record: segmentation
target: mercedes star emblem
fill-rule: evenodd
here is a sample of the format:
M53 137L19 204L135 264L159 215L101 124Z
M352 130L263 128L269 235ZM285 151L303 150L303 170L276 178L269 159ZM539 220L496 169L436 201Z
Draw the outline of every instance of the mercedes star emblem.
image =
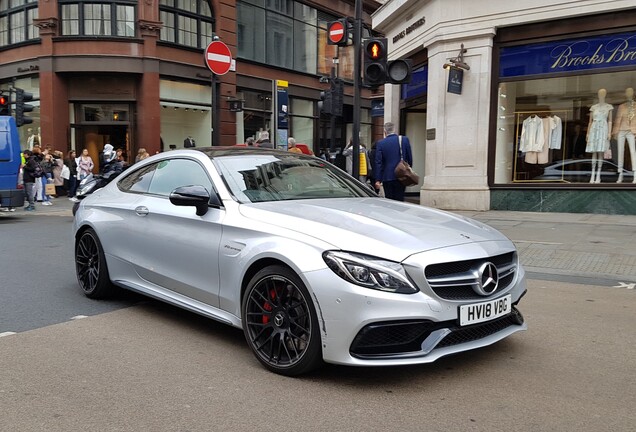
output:
M497 267L491 262L487 262L482 264L478 271L478 283L476 284L474 289L477 294L484 296L488 296L495 292L498 286L499 278Z

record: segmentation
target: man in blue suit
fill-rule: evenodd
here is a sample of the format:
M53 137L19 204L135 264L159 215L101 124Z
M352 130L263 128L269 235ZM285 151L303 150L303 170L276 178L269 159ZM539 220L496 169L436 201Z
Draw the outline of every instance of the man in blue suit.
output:
M378 189L382 186L384 190L385 197L391 199L404 202L405 188L396 178L394 172L398 163L403 159L412 167L412 155L410 143L408 137L402 136L401 142L402 154L400 152L399 137L395 133L395 126L391 121L384 124L384 139L377 142L376 147L374 175L376 179L375 187Z

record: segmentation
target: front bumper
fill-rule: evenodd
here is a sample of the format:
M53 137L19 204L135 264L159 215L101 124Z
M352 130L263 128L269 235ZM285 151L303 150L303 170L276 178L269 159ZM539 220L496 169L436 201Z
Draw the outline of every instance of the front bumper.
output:
M513 334L528 329L523 317L517 308L519 301L526 291L525 272L519 264L513 278L504 290L479 301L488 301L507 295L511 295L512 311L508 314L486 322L464 326L459 325L459 309L461 305L476 303L475 299L450 300L441 298L428 286L425 278L415 281L421 291L415 294L394 294L356 286L343 280L328 269L302 274L313 295L320 323L323 346L323 359L329 363L366 366L386 366L430 363L444 356L474 349L492 344Z

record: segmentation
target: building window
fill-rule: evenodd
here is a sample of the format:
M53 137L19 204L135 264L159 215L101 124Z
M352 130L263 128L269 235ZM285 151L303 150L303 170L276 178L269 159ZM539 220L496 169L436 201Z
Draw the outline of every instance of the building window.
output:
M636 33L622 33L499 47L499 79L495 110L496 114L494 184L529 184L552 183L562 184L633 183L636 166L636 151L634 145L636 125L633 76L636 65Z
M316 9L292 0L241 0L237 4L238 57L287 69L314 74L329 74L333 58L337 53L337 48L326 44L326 25L337 18L320 12Z
M261 8L242 2L237 2L238 57L243 58L261 63L265 63L265 10Z
M136 1L122 0L115 2L104 2L98 3L94 0L80 1L60 0L61 32L63 36L102 36L135 37L135 7Z
M160 18L163 24L160 34L160 40L166 42L174 43L191 47L203 49L212 41L214 26L214 20L211 7L207 0L160 0Z
M0 0L0 47L20 43L39 38L39 29L33 25L33 20L38 17L37 0Z

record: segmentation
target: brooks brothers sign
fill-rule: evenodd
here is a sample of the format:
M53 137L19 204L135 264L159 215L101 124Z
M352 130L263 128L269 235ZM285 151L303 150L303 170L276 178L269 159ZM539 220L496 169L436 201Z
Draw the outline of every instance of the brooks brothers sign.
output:
M508 47L502 47L500 53L500 77L511 77L597 69L636 66L636 33L626 33L541 43Z

